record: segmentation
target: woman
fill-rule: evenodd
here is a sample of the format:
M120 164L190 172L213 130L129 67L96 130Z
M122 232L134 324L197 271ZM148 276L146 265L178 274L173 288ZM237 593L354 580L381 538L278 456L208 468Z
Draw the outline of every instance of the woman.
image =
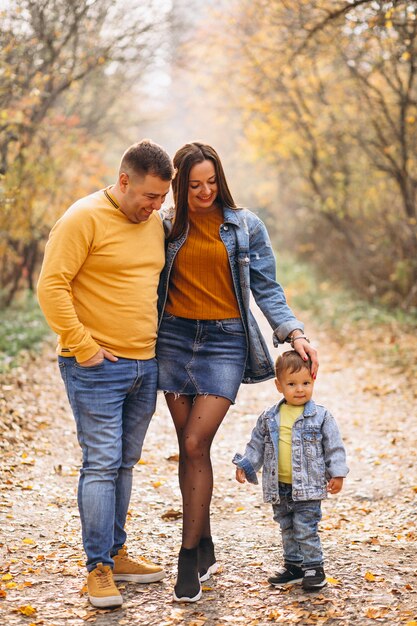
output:
M210 526L210 506L213 484L210 448L214 437L230 406L234 402L241 382L254 383L274 377L273 364L260 331L249 309L250 291L274 330L274 345L289 341L305 360L309 355L312 361L312 376L316 376L318 365L316 352L303 333L303 324L295 318L287 303L282 289L275 279L275 260L265 226L255 214L245 209L237 208L229 190L219 156L211 146L195 142L180 148L173 159L177 172L173 184L175 210L164 219L169 233L165 268L160 281L160 309L162 314L157 345L157 355L159 367L159 388L163 390L176 429L179 445L179 480L183 503L183 531L174 596L175 601L194 602L201 597L201 581L208 579L217 568Z

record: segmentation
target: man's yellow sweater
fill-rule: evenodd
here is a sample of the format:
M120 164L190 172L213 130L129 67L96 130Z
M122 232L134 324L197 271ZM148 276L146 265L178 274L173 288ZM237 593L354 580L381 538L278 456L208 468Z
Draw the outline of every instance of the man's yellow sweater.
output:
M87 361L102 347L120 357L136 359L149 359L154 357L157 329L157 289L160 273L164 264L164 229L159 215L153 212L147 221L138 224L130 222L125 215L108 200L102 190L79 200L69 208L52 229L45 251L45 255L38 285L39 302L48 323L58 335L58 353L63 356L75 356L78 362Z

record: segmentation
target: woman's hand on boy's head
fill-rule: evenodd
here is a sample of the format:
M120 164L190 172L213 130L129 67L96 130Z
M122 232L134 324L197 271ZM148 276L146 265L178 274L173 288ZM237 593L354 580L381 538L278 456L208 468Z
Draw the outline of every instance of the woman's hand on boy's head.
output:
M238 467L237 469L236 467L236 480L240 483L245 483L246 481L246 477L245 473L243 469Z
M306 362L309 356L311 363L311 374L313 379L316 379L319 366L317 350L305 339L300 338L299 340L294 342L294 348L300 355Z
M334 477L329 480L329 481L327 485L327 490L329 493L334 495L340 492L343 486L343 477Z

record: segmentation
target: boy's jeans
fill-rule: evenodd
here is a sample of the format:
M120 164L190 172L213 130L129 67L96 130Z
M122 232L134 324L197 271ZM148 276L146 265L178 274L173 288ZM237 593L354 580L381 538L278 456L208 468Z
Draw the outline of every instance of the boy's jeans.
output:
M293 501L292 496L292 485L279 482L279 489L280 504L273 504L274 520L280 524L282 537L283 553L285 563L292 564L305 569L314 568L323 564L323 557L320 540L318 534L318 524L321 519L321 500Z
M106 359L99 365L91 367L81 367L73 357L59 357L59 366L76 423L78 440L82 450L82 463L78 491L78 503L81 521L83 543L87 558L87 568L90 572L99 562L114 567L112 558L126 541L125 525L131 492L133 467L140 458L144 438L156 406L157 366L156 359L138 360L119 358L116 363Z

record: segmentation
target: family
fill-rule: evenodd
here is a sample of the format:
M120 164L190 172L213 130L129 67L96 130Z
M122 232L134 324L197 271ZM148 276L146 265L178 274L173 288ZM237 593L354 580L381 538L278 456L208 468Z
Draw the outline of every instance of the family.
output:
M238 482L255 482L262 466L263 499L272 504L274 519L281 525L283 566L267 579L272 586L301 583L305 590L321 589L326 583L318 526L321 516L321 500L340 491L348 471L344 448L336 422L329 411L311 399L318 368L317 354L304 332L304 326L294 315L275 276L276 264L267 229L255 213L237 206L231 194L219 156L211 146L197 142L188 143L177 151L172 162L164 148L147 139L130 146L122 156L116 183L75 202L54 225L48 241L38 284L38 299L49 325L58 336L58 363L75 420L82 457L78 493L83 545L86 555L88 597L92 605L101 608L121 607L123 600L115 582L154 583L165 577L164 569L144 558L132 559L127 552L125 524L131 495L133 466L140 460L143 442L156 405L157 390L163 391L177 434L179 450L179 483L182 496L183 526L174 601L195 603L202 595L201 583L218 570L209 510L214 485L210 451L216 433L242 384L274 379L282 399L260 415L244 452L233 457ZM287 341L291 347L274 364L249 306L251 293L272 328L275 347ZM173 208L161 209L172 183Z

